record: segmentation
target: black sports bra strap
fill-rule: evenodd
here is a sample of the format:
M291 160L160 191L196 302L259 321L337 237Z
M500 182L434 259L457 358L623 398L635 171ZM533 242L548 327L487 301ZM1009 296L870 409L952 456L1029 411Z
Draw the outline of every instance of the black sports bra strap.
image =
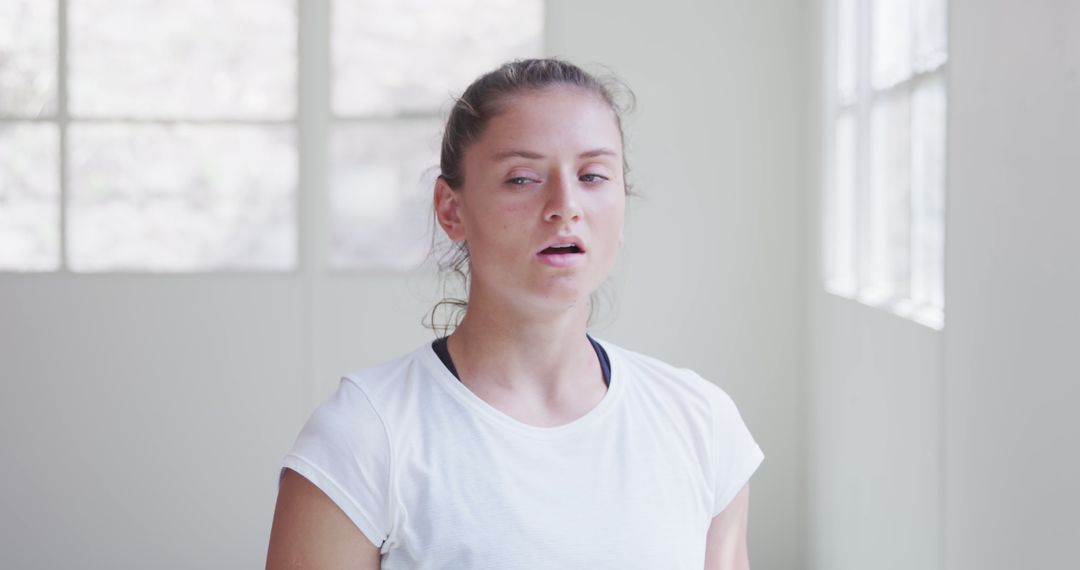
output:
M441 337L432 342L432 347L434 351L452 375L460 381L460 377L452 360L447 347L448 337ZM588 335L586 335L597 354L601 367L605 384L610 387L611 368L610 365L610 359L605 349L595 339Z

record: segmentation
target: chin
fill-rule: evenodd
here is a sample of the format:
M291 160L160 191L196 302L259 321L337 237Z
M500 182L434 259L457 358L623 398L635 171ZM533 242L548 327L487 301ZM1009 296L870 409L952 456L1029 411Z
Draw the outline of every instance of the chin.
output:
M568 310L578 306L587 306L588 298L596 288L590 289L582 287L555 287L543 293L537 301L548 309L555 310Z

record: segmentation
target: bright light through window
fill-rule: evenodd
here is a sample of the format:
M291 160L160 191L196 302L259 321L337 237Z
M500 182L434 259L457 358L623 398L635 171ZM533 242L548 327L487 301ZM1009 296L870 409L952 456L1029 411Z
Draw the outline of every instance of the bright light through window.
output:
M876 306L940 329L944 323L944 242L946 86L945 0L832 0L830 119L831 123L823 226L825 286L829 291Z
M408 270L420 264L431 246L430 198L443 118L453 99L474 77L510 59L541 56L543 3L533 0L0 0L0 271L153 272L288 271L297 269L301 252L321 256L306 266L353 270Z
M297 161L296 130L297 13L294 0L66 0L59 2L5 0L0 6L0 186L0 270L45 271L65 267L74 271L198 272L228 270L289 271L297 266L296 217Z

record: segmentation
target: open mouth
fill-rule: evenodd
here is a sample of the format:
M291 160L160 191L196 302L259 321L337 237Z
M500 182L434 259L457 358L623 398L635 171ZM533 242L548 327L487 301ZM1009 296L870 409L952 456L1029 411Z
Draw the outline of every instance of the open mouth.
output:
M555 246L549 247L541 251L540 254L546 255L557 254L566 254L583 253L581 249L576 245L571 245L565 246Z

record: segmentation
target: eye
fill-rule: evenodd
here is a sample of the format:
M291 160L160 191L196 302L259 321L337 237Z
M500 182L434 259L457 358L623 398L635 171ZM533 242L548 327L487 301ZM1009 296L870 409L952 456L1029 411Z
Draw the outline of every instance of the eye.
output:
M514 177L507 180L506 183L510 185L517 186L523 186L532 182L536 181L527 177Z
M597 174L585 174L581 176L578 179L584 182L597 184L608 180L608 178L604 176Z

